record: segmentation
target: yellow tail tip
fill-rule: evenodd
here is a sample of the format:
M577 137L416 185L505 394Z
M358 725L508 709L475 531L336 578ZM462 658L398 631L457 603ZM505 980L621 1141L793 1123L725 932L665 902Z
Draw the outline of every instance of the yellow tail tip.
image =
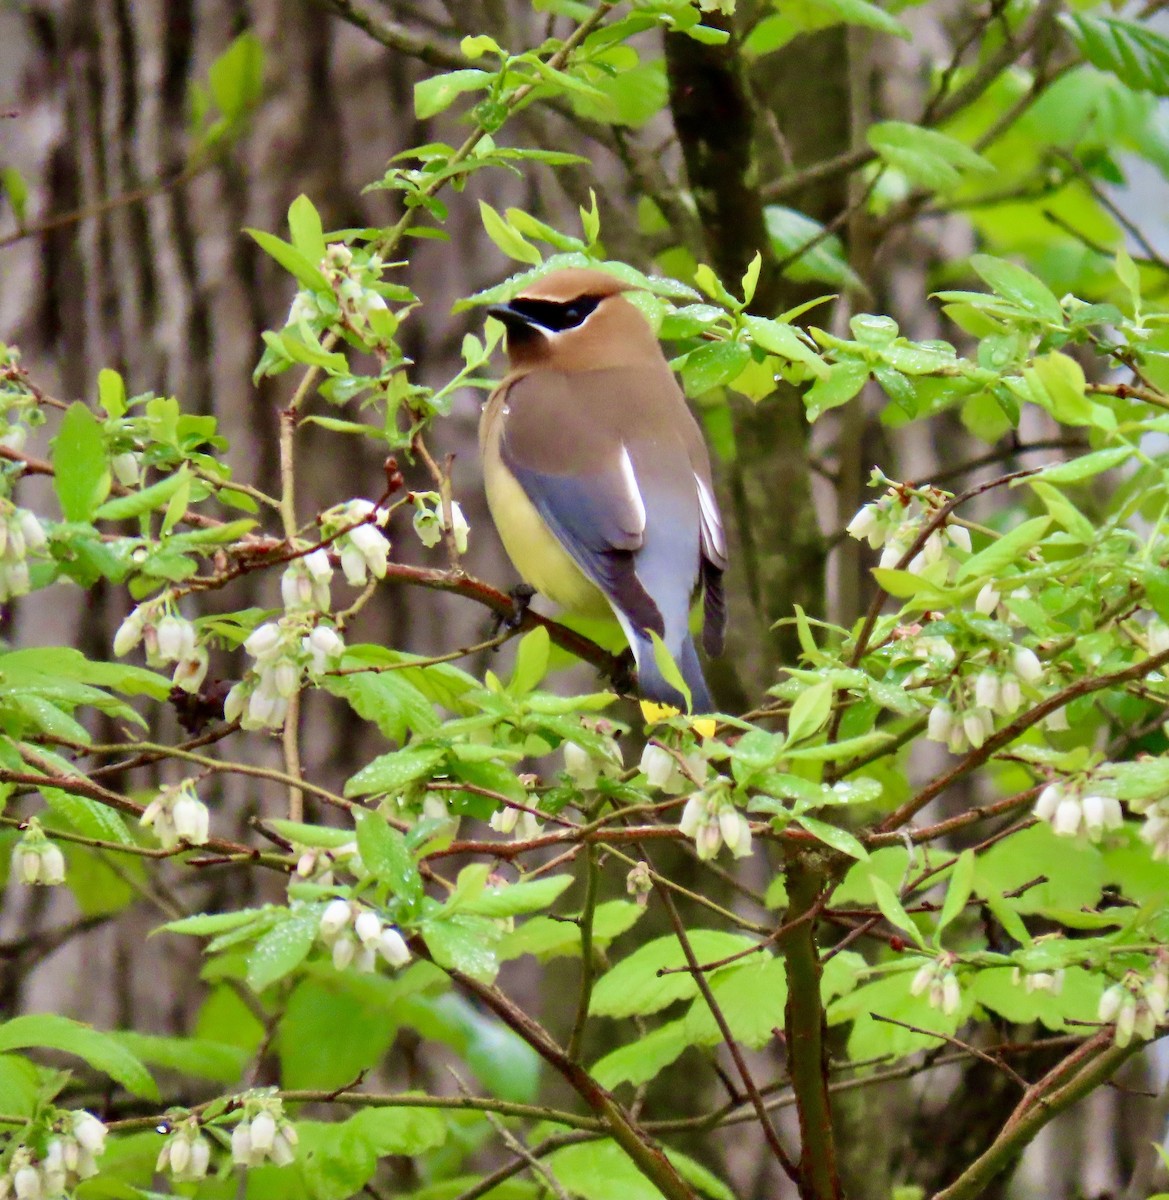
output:
M639 702L644 720L650 725L661 722L678 715L681 711L675 707L643 699ZM687 720L695 733L702 737L713 737L715 733L717 724L714 718L688 716Z

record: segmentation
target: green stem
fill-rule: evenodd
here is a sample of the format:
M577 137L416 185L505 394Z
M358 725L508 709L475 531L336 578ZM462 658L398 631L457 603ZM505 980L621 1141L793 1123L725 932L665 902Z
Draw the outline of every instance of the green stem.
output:
M657 1143L642 1129L631 1115L579 1064L572 1061L544 1028L497 989L453 969L447 969L451 979L486 1005L563 1077L597 1115L611 1135L651 1183L669 1200L696 1200L696 1193L678 1172Z
M600 872L597 863L597 853L595 844L590 843L587 849L586 874L586 892L582 912L579 920L582 960L580 989L576 1015L567 1046L568 1057L574 1062L579 1061L584 1032L587 1020L595 972L593 957L593 924L597 898Z
M788 1068L797 1106L801 1134L802 1154L799 1166L800 1200L839 1200L842 1195L837 1169L824 1040L824 1014L821 999L821 966L815 942L815 920L798 918L809 916L819 903L825 880L821 871L813 866L804 855L793 853L788 859L785 872L789 903L786 918L788 930L779 940L786 965L788 989L785 1016Z
M1099 1053L1066 1084L1033 1102L1025 1114L1013 1116L988 1149L949 1186L933 1195L932 1200L971 1200L983 1194L991 1180L1014 1162L1021 1151L1054 1117L1105 1082L1134 1054L1144 1048L1144 1043L1138 1042L1125 1047L1110 1046Z

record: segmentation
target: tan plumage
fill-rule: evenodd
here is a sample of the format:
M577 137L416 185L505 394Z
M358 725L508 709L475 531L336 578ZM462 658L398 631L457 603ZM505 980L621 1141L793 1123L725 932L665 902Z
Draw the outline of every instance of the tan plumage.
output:
M622 294L630 287L605 271L572 268L554 272L528 285L509 304L492 310L507 326L511 371L486 404L479 429L488 501L505 547L522 577L550 599L572 612L595 615L612 611L622 625L635 653L643 692L652 699L679 705L682 699L654 664L649 630L661 635L690 687L696 712L712 707L688 628L690 604L700 582L706 591L704 643L711 654L721 650L723 615L720 577L726 565L726 548L705 443L647 320Z

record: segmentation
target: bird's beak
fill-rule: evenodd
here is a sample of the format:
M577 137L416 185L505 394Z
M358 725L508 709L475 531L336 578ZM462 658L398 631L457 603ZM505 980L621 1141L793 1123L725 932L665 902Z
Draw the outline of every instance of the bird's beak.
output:
M487 314L503 322L509 333L518 333L530 331L535 328L535 323L526 315L516 310L509 304L495 304L487 308Z

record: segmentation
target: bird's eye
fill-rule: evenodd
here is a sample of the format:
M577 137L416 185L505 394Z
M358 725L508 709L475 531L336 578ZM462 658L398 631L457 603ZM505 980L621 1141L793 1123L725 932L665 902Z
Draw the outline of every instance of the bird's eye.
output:
M582 297L566 306L565 314L566 320L563 327L568 328L581 324L597 307L599 299L595 297Z

